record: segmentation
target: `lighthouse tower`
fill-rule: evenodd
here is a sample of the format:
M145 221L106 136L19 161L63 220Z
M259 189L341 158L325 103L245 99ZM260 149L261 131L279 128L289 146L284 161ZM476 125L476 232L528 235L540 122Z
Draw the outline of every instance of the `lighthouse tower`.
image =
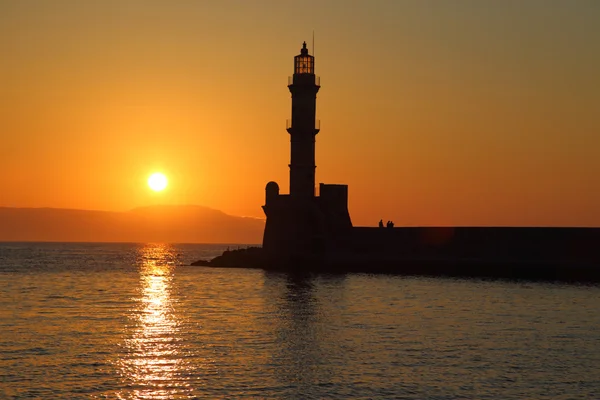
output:
M320 88L319 81L314 72L314 58L309 52L304 41L300 54L294 57L294 74L289 80L288 85L292 99L292 108L291 119L287 123L287 130L290 135L291 143L290 179L290 197L304 199L315 197L315 137L319 130L319 125L316 119L316 95Z
M346 185L320 184L319 196L315 196L315 139L320 127L316 118L316 96L320 88L319 78L315 76L315 66L314 57L310 55L304 41L300 54L294 57L294 72L287 82L292 99L291 119L287 120L287 131L290 136L291 147L290 165L290 187L288 195L279 193L279 185L275 182L269 182L265 187L266 197L263 209L267 218L263 239L263 248L266 255L277 262L302 259L324 253L333 248L336 238L342 237L352 226L347 207L347 199L348 189Z

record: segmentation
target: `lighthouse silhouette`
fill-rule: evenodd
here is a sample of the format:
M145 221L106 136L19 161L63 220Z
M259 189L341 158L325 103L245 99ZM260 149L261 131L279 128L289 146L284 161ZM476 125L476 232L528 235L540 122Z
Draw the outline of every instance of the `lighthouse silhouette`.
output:
M290 195L295 198L309 198L315 196L315 138L319 130L319 125L316 119L316 95L320 88L319 81L314 72L314 57L308 54L305 41L300 54L294 57L294 73L288 85L292 98L292 118L287 123L287 130L290 135L291 143L290 179Z
M294 73L288 80L288 86L292 99L291 119L286 120L286 127L290 137L290 186L288 195L280 194L279 184L270 181L266 186L264 211L267 218L263 239L263 249L268 256L281 259L287 262L291 258L301 259L330 250L337 245L335 238L352 227L347 205L348 199L348 185L319 184L319 196L315 196L315 179L316 167L315 152L316 136L320 130L320 123L316 118L316 100L320 85L320 79L315 74L315 57L310 55L304 42L299 54L294 57Z

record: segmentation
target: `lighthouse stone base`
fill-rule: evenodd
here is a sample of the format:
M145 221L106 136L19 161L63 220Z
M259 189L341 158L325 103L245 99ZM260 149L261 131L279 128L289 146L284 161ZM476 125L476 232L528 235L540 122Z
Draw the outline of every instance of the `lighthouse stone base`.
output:
M320 184L320 195L305 198L279 194L279 188L276 182L269 182L266 187L266 200L263 209L267 218L265 228L263 240L263 250L267 258L282 260L293 258L318 256L331 251L336 248L337 238L345 236L353 228L347 206L348 192L347 185Z

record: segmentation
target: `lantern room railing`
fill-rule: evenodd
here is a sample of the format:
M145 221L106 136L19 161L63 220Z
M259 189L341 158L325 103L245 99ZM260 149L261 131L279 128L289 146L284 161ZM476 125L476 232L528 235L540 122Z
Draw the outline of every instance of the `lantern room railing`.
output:
M286 130L291 130L293 126L292 125L292 120L290 119L286 119ZM320 129L320 120L318 119L316 119L314 123L314 129L317 131L321 130Z
M320 87L320 77L315 75L314 76L314 83L315 85ZM288 79L288 86L290 86L294 84L294 76L289 76ZM296 75L299 76L305 76L304 74L299 74L301 75ZM306 74L306 76L312 76L311 74Z

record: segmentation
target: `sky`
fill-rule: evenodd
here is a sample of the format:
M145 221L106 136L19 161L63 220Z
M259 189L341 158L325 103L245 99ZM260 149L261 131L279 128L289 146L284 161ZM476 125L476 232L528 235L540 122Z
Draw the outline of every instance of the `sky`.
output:
M292 108L286 79L293 73L293 59L306 39L322 83L316 106L322 129L316 138L317 182L349 184L349 210L354 225L375 226L380 219L394 221L397 226L457 225L464 226L600 226L600 3L596 0L460 1L393 0L257 1L0 0L0 207L51 207L120 211L156 204L195 204L215 208L234 215L263 217L264 185L274 179L287 194L289 186L289 136L284 127ZM146 187L146 178L157 170L169 177L168 189L157 194Z

